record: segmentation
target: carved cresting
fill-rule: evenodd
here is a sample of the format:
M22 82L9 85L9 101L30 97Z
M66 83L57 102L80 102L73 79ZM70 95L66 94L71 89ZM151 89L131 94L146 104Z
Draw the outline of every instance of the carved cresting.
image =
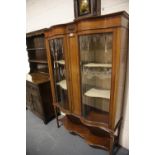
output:
M76 31L76 25L75 24L71 24L67 26L67 33L75 33Z

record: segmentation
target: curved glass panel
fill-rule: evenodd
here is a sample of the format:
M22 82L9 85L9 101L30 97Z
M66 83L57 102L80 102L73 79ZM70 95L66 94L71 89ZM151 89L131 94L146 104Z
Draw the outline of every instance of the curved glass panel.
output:
M111 83L112 61L112 33L99 33L101 34L97 34L83 35L79 36L80 52L81 75L82 101L82 113L84 117L88 120L107 124L109 123L109 111L110 97Z
M55 91L57 102L65 109L69 109L68 95L66 79L66 75L65 60L64 55L63 42L63 38L55 38L57 39L52 39L49 41L50 45L51 56L53 68L54 81L55 85Z

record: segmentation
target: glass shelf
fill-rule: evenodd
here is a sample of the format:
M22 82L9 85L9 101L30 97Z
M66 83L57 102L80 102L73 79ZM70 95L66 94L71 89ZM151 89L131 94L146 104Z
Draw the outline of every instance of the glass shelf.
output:
M110 99L110 90L104 90L93 88L92 88L88 90L84 95L88 97L92 97L101 98Z
M57 86L58 84L62 89L67 90L66 80L61 80L63 81L57 82Z
M65 65L65 61L63 60L54 61L58 64Z
M91 67L89 68L100 67L111 68L113 66L111 64L107 64L95 63L89 63L82 66L87 67Z

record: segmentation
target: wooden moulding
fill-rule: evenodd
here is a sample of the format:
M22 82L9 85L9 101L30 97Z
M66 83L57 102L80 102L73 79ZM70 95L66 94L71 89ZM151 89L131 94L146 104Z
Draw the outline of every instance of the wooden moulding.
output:
M103 131L101 132L97 131L97 127L95 132L94 128L91 129L91 128L84 125L83 125L79 119L71 117L71 118L70 120L69 116L66 116L60 119L60 120L63 124L68 131L69 129L69 132L74 133L80 136L85 139L88 144L92 146L101 148L107 150L111 149L110 148L110 134ZM101 135L95 135L99 133Z
M63 35L71 33L74 33L82 31L98 29L119 27L123 26L122 27L128 28L128 22L129 16L125 11L121 11L121 12L112 13L95 17L88 17L81 19L75 20L77 21L61 24L55 25L50 27L44 31L45 37L46 38L54 37L55 36L59 35ZM89 23L91 22L92 24Z
M27 39L29 37L39 36L37 35L43 35L44 33L47 29L48 28L43 28L45 29L41 29L37 31L28 32L26 35Z

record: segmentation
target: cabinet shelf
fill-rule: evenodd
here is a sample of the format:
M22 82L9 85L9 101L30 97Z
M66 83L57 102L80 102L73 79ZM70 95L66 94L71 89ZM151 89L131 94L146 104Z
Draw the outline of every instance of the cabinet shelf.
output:
M110 99L110 90L103 90L92 88L86 92L85 93L84 95L88 97L94 97L99 98Z
M92 68L95 68L93 67L98 68L98 67L111 68L112 66L112 64L104 64L100 63L102 64L98 63L89 63L82 66Z
M57 63L63 65L65 65L65 61L63 60L57 60L59 61L54 61Z
M27 51L31 51L40 50L45 50L45 48L28 48Z
M60 121L63 122L64 125L66 129L68 129L71 133L75 133L79 135L84 138L89 145L102 148L108 150L109 150L110 146L110 136L102 136L104 135L98 136L96 135L91 133L91 132L88 127L87 127L80 122L77 123L72 121L68 118L66 116L62 118L61 117Z
M40 63L47 64L47 60L29 60L29 62L36 63Z
M62 89L67 90L67 87L66 80L63 80L57 83L57 85L59 85Z
M48 74L44 73L39 73L35 72L37 73L30 73L26 75L26 80L35 84L39 84L47 82L49 82L49 78Z

